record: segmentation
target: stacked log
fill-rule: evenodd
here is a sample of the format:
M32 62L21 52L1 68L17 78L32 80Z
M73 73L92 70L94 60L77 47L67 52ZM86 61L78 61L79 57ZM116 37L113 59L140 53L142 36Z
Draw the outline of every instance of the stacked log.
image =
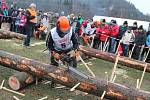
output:
M35 60L26 58L16 55L7 52L1 51L0 52L0 65L13 69L20 71L23 71L32 74L36 75L36 76L45 78L48 80L54 80L58 83L64 85L68 87L72 87L79 83L81 84L75 89L77 89L97 96L101 96L105 90L106 92L105 98L112 100L150 100L150 92L148 92L129 87L128 87L115 83L108 82L104 80L95 78L91 78L84 74L73 68L69 68L69 70L62 67L58 67L40 62Z
M111 53L103 52L103 51L91 48L83 47L85 46L80 46L80 51L84 53L89 56L101 59L112 62L114 63L116 59L116 55ZM118 59L118 64L119 64L132 68L143 71L146 63L141 61L135 60L128 57L126 57L120 56ZM148 62L146 72L149 72L150 74L150 65Z
M26 38L26 37L27 36L22 34L9 31L0 29L0 39L10 39L14 38L22 40Z

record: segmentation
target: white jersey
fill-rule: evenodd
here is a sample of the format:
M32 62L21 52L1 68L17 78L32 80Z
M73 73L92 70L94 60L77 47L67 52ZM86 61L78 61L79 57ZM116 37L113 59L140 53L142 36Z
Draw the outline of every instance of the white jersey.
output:
M71 28L69 33L66 34L63 38L59 37L58 32L57 34L56 28L53 28L51 31L51 35L54 42L54 49L59 51L63 50L67 50L73 48L73 44L71 40L72 34L72 28Z

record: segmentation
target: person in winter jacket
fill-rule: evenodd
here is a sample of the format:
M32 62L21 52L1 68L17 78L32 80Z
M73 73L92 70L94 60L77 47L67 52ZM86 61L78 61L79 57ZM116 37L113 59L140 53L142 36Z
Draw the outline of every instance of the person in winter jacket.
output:
M29 45L30 47L30 40L31 36L33 33L33 29L37 22L37 17L36 8L36 4L32 3L32 5L31 3L29 7L26 11L26 13L27 21L25 27L25 35L27 35L27 37L24 42L24 46L28 47Z
M86 20L84 20L82 24L82 32L81 36L84 43L84 45L86 45L90 46L90 43L89 45L91 38L91 37L93 34L95 30L95 28L91 26L90 22L89 22Z
M78 47L78 42L76 34L72 32L72 27L70 25L68 18L64 16L62 16L58 19L56 27L52 29L51 30L47 39L46 44L46 45L49 50L51 54L51 64L57 66L59 66L59 61L64 61L61 59L62 57L67 55L70 58L66 61L70 67L74 67L75 68L77 67L76 54ZM51 86L54 87L54 82L53 80Z
M145 34L142 24L138 29L139 32L137 34L135 38L135 41L134 41L136 45L133 53L133 58L137 60L142 58L139 57L141 56L141 52L142 46L145 46L146 38L146 32Z
M3 12L1 8L0 9L0 28L1 30L1 26L3 22Z
M9 10L9 15L11 16L10 21L11 25L10 26L10 31L11 31L15 32L16 30L16 24L15 26L16 17L18 16L19 12L17 8L15 7L17 6L11 5L11 8Z
M23 20L21 20L23 15L22 10L20 7L18 10L18 14L16 18L15 19L15 29L16 27L15 32L20 33L21 32L20 29L20 24L22 23L19 23Z
M93 48L98 49L99 47L100 41L99 37L100 37L98 32L95 32L99 30L97 30L100 26L101 22L97 21L94 22L90 25L94 28L95 26L96 30L94 33L95 35L94 39Z
M1 0L1 9L3 13L3 18L4 16L3 21L7 22L9 18L8 17L8 8L6 4L6 0Z
M135 36L131 28L129 26L127 30L122 37L121 41L123 53L123 56L127 56L128 54L129 44L134 41Z
M118 36L119 28L119 26L118 26L116 21L114 20L111 21L111 24L110 28L111 26L110 39L110 45L109 52L111 53L115 53L116 48L117 44L117 40L116 40Z
M146 43L146 47L147 47L145 51L146 51L147 54L148 52L148 51L150 48L150 31L148 31L147 34ZM150 53L149 53L147 58L146 61L146 62L150 63Z
M70 26L69 19L68 21L67 17L63 16L59 18L57 22L57 27L53 28L50 32L46 43L47 48L49 49L52 55L51 60L51 64L56 65L54 66L58 66L58 64L55 59L60 60L58 59L61 54L66 53L66 54L70 52L71 51L76 51L78 48L78 43L77 38L75 33L72 33L72 28ZM76 62L75 55L73 58L74 63L73 63L72 67L76 67L75 68L77 67Z
M34 37L38 39L45 40L46 36L45 29L47 28L41 21L36 27L36 31L34 33Z
M49 32L49 28L50 28L49 22L51 22L49 20L48 14L46 13L43 14L41 21L44 27L46 27L43 33L46 35L46 38L47 38ZM45 38L45 37L43 39ZM43 35L44 36L44 35Z
M128 26L128 22L126 20L123 24L123 25L120 26L119 29L118 39L121 39L124 34L127 30Z
M19 30L21 34L25 34L25 25L27 21L27 19L24 13L24 11L22 11L22 14L19 25Z
M135 38L138 33L138 27L137 22L134 22L132 28L133 32L135 36ZM133 47L134 47L134 40L131 44L130 42L129 51L130 52L131 52Z
M96 29L97 34L99 34L99 40L101 44L102 47L101 48L102 51L105 43L105 41L106 43L110 35L110 29L108 25L107 26L106 21L102 21L100 27Z

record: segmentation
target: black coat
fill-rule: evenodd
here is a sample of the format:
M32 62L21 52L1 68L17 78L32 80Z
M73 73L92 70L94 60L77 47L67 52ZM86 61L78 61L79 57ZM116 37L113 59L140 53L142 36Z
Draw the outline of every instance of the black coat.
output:
M146 41L146 34L143 32L139 33L138 32L135 38L135 41L133 41L137 44L136 45L140 46L145 45Z

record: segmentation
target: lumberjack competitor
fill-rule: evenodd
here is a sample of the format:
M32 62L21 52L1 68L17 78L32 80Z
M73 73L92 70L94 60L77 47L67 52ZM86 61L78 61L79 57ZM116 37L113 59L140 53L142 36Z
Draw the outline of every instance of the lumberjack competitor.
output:
M78 42L76 34L72 31L72 27L70 25L68 18L64 16L62 16L57 20L56 27L52 29L51 30L47 39L46 44L46 45L49 50L51 54L51 65L58 66L59 66L59 61L62 60L61 58L67 55L68 57L69 55L69 59L67 59L68 65L68 66L76 68L77 67L76 54L78 47ZM54 81L52 81L51 86L52 87L54 87Z

